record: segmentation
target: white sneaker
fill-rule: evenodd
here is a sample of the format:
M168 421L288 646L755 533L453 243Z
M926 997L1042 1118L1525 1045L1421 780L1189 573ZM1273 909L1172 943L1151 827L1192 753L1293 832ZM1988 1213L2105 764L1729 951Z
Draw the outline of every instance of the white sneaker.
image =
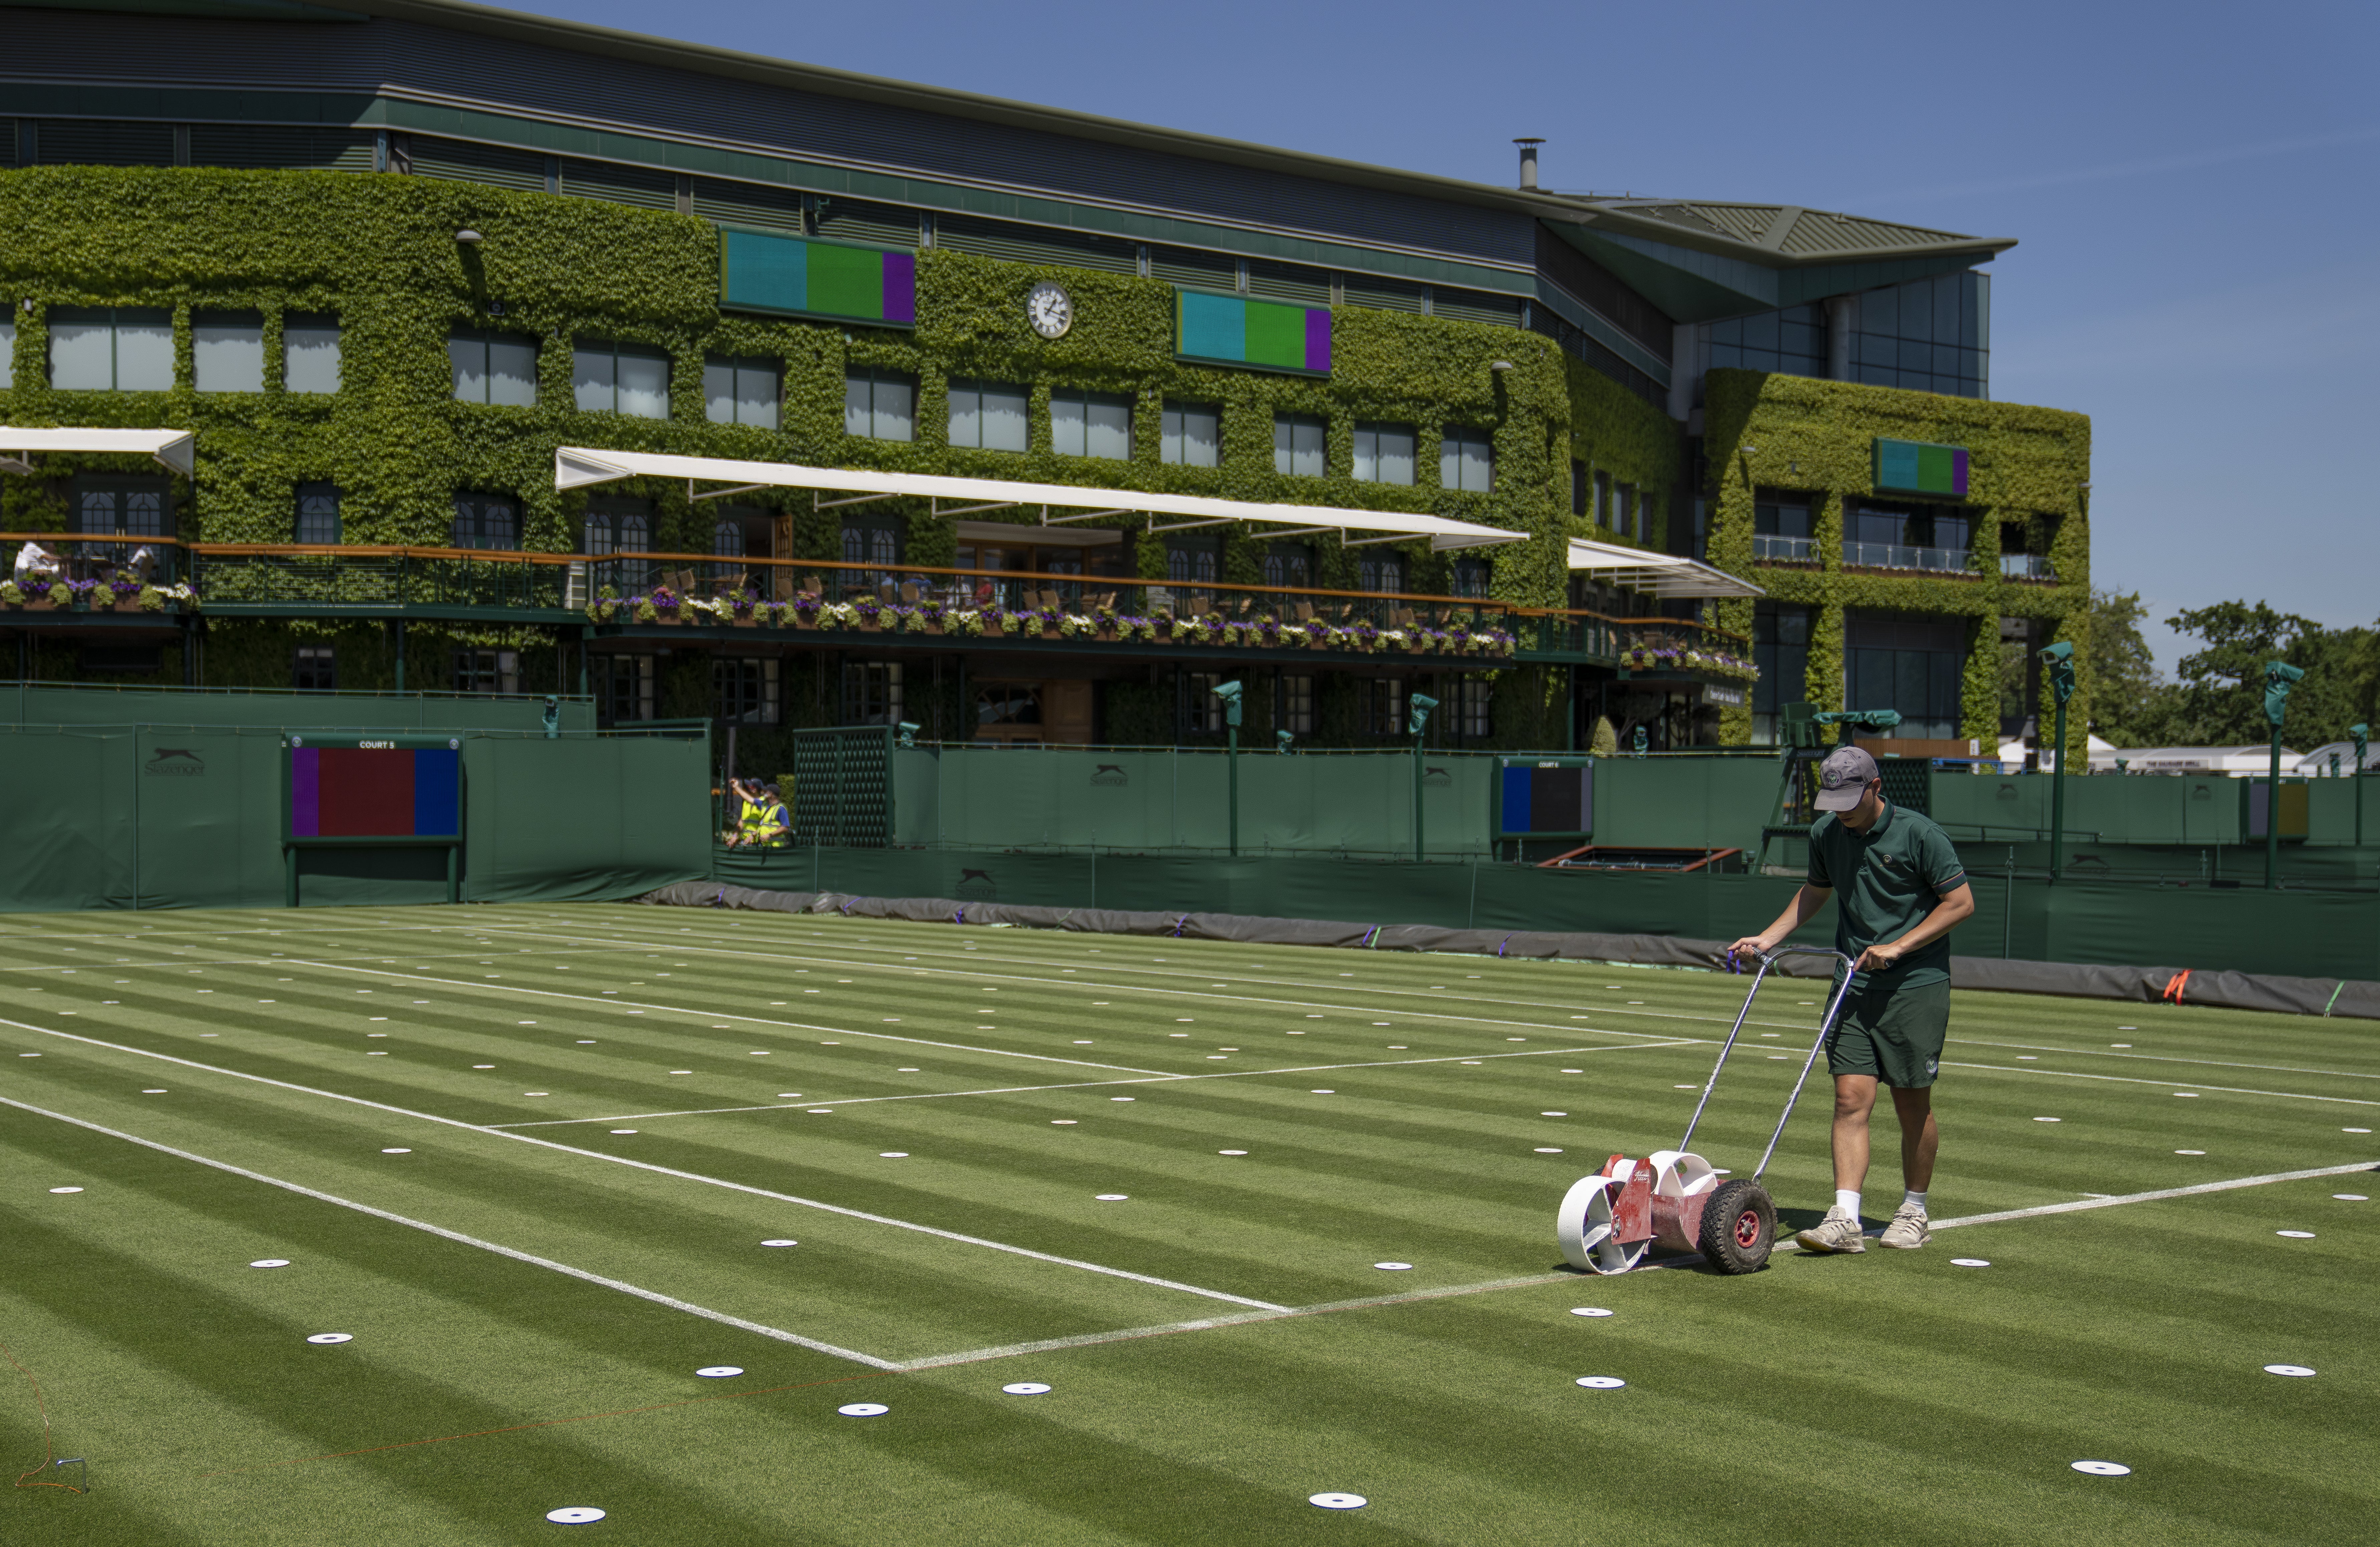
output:
M1882 1247L1904 1249L1914 1249L1925 1246L1930 1240L1927 1215L1923 1206L1905 1202L1897 1211L1882 1234L1879 1243Z
M1858 1219L1840 1206L1830 1208L1819 1224L1797 1233L1794 1239L1803 1250L1817 1253L1861 1253L1867 1249Z

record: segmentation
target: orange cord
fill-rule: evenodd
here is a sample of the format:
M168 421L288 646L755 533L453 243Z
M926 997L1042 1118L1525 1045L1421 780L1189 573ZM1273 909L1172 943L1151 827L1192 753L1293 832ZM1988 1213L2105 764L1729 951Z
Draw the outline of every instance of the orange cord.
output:
M42 1427L44 1443L44 1461L38 1466L18 1476L14 1484L15 1488L38 1487L56 1487L71 1492L81 1493L87 1490L61 1482L43 1481L29 1483L27 1480L51 1468L54 1460L49 1420L47 1417L45 1400L37 1381L4 1345L0 1343L0 1353L32 1385Z

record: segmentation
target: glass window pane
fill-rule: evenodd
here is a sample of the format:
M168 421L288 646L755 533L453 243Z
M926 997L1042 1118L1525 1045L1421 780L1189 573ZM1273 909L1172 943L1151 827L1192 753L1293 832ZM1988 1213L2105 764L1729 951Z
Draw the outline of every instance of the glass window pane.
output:
M285 386L289 392L336 393L341 386L341 334L337 317L291 313L284 321Z
M112 318L105 311L55 309L50 313L50 359L52 386L61 389L110 390L114 385Z
M854 372L846 375L845 432L852 435L866 436L871 433L871 410L872 394L870 378L864 372Z
M981 386L982 445L984 449L1021 453L1028 448L1027 415L1028 395L1023 387L986 384Z
M1378 481L1378 436L1376 429L1359 424L1354 432L1353 476L1356 481Z
M982 445L981 393L974 384L953 381L949 384L947 393L949 414L948 441L953 447L978 448Z
M13 387L13 358L17 336L17 323L12 320L0 317L0 391Z
M170 313L161 310L117 308L115 350L116 389L120 391L169 391L174 384L174 338Z
M710 422L732 423L737 420L737 366L732 359L707 354L704 364L703 387L706 420Z
M765 358L741 360L736 365L736 421L773 431L781 427L781 379L776 361Z
M904 442L915 439L914 390L906 379L882 374L873 384L873 433L875 438Z
M1298 476L1321 477L1325 470L1325 425L1318 417L1299 417L1293 427L1293 459L1292 471Z
M650 550L649 521L648 516L640 511L623 512L616 518L614 534L615 550L624 553L645 553Z
M617 361L611 344L580 341L574 349L573 378L576 407L584 411L610 411L617 407Z
M1390 484L1412 485L1415 481L1415 437L1411 428L1381 427L1378 432L1378 481Z
M617 359L619 411L632 416L657 419L668 419L669 361L667 356L622 349Z
M1293 423L1288 416L1275 415L1273 426L1274 468L1277 474L1291 475L1293 469Z
M322 485L300 485L296 540L300 544L334 544L340 541L340 501L337 490Z
M1899 332L1899 292L1888 287L1864 293L1859 298L1856 319L1861 332L1876 335L1893 336Z
M1160 410L1160 462L1170 465L1180 464L1183 459L1183 410L1178 405L1167 404Z
M1461 489L1463 452L1462 440L1458 433L1450 432L1442 438L1439 471L1440 487L1450 490Z
M1183 462L1187 466L1213 468L1220 464L1220 415L1218 409L1190 406L1182 409Z
M492 499L482 499L480 505L480 546L498 550L518 550L518 522L516 509L507 502Z
M1084 404L1081 396L1070 394L1053 394L1051 400L1052 450L1061 455L1086 456L1086 426Z
M535 344L513 339L491 339L488 344L488 400L495 405L531 406L535 405L537 349Z
M261 314L196 312L193 316L194 382L198 391L260 393L263 386L263 338Z
M458 400L475 402L488 401L487 374L487 349L483 340L457 335L450 337L448 345L454 384L454 396Z
M1131 408L1128 400L1105 396L1086 396L1087 455L1097 458L1125 460L1130 457L1130 426Z

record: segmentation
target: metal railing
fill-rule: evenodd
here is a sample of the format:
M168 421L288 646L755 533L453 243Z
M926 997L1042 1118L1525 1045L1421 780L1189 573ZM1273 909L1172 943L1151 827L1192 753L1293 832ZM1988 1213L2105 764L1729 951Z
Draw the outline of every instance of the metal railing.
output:
M2054 567L2046 556L2034 554L2002 554L1999 558L1999 572L2004 579L2055 581L2057 578Z
M1791 562L1815 562L1819 556L1817 540L1813 537L1797 537L1770 534L1755 534L1753 539L1753 555L1755 560Z
M1843 564L1848 566L1950 572L1962 572L1970 569L1970 550L1847 542L1843 544Z
M121 579L136 584L172 585L186 578L185 546L173 537L128 533L0 532L0 556L6 564L0 576L22 586L64 580L75 585L111 584Z

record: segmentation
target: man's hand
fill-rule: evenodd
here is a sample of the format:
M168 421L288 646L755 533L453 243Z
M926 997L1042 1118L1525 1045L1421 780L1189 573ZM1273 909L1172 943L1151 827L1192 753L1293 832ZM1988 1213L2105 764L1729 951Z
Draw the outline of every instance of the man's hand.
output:
M1731 958L1755 958L1767 955L1774 947L1765 937L1757 935L1740 938L1728 947L1727 954Z
M1896 967L1907 947L1900 943L1872 944L1862 952L1854 967L1853 971L1885 971Z

